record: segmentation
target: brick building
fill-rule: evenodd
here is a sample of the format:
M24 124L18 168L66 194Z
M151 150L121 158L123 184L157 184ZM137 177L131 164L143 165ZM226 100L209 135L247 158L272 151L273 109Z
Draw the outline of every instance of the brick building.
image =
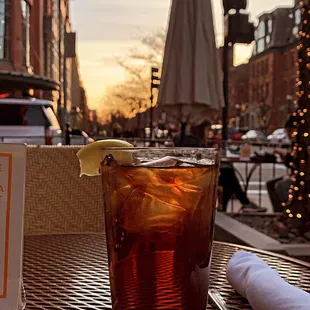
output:
M0 16L2 27L0 27L0 95L5 96L19 97L32 96L52 100L55 104L54 106L58 113L62 126L68 121L68 114L71 110L72 76L72 59L76 58L75 47L75 34L71 30L69 4L69 0L0 0ZM78 81L78 88L81 82Z
M249 101L249 79L248 64L243 64L235 67L231 66L230 71L229 93L230 111L230 122L235 125L237 129L245 130L246 126L248 122L245 117L241 117L244 111L246 111Z
M75 67L75 63L77 63L76 46L76 33L72 31L72 28L70 20L70 0L43 0L44 12L44 36L43 40L44 44L44 56L45 74L49 77L59 82L59 91L49 99L57 100L57 106L58 116L62 125L66 123L70 123L70 113L73 106L72 103L72 98L77 90L80 86L80 77L79 73L74 71L79 69ZM74 75L78 76L76 79Z
M296 71L297 51L296 47L297 43L296 36L298 33L301 20L301 14L297 0L294 0L291 7L278 7L269 13L265 13L259 16L257 26L255 32L255 43L253 49L253 53L248 63L235 67L233 65L233 51L229 55L229 110L230 122L242 130L257 129L263 130L269 133L278 128L283 127L290 113L293 111L295 99L297 70ZM132 120L142 127L149 123L149 110ZM222 48L219 48L220 59L222 59ZM155 119L160 119L160 112L158 114Z
M43 35L42 18L38 18L43 16L42 6L38 5L40 1L12 0L0 0L0 16L2 27L0 27L0 91L2 94L7 93L11 96L21 96L30 90L34 90L38 94L38 90L55 91L59 90L59 84L56 79L52 79L44 74L43 59L43 49L42 42L39 38L43 39Z
M230 104L231 108L230 112L232 117L239 116L245 129L260 129L270 132L278 128L283 127L288 116L293 109L293 101L295 101L296 84L295 80L297 75L296 68L297 55L296 44L296 34L298 33L301 15L297 5L293 7L278 8L271 12L262 14L259 18L257 27L255 33L255 43L252 56L247 64L231 69L231 75ZM243 106L239 111L234 110L234 105L238 102L238 107ZM248 94L244 95L242 83L248 90Z

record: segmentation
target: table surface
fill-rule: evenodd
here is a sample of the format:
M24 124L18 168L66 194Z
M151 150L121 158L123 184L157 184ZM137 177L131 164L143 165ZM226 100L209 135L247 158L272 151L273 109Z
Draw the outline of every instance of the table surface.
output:
M39 309L111 309L109 285L108 262L105 247L105 236L101 234L82 234L80 235L63 235L29 236L25 238L24 247L24 285L27 302L26 310ZM225 273L226 265L232 254L241 249L249 250L258 255L279 272L282 277L290 283L310 293L310 264L279 255L236 245L215 242L213 253L211 275L211 287L218 290L226 302L229 309L252 309L244 298L236 293L227 282ZM215 309L210 304L207 309Z

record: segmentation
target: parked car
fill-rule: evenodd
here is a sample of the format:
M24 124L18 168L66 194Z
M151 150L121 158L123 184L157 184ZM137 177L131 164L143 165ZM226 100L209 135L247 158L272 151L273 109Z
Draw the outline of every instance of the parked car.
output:
M286 130L284 128L280 128L280 129L275 130L272 134L267 137L269 143L274 144L290 145L291 143Z
M31 145L57 145L62 143L62 132L58 121L53 109L53 104L51 101L32 98L30 99L4 98L6 99L0 99L0 142L13 143L25 143Z
M90 138L87 133L78 129L72 129L71 132L71 145L84 145L89 144L94 142L94 139Z
M265 134L258 130L251 130L242 136L242 140L247 142L258 143L263 143L267 141Z
M242 134L235 129L236 128L230 127L228 129L228 138L233 141L238 141L242 140ZM222 126L219 127L219 124L217 127L213 127L214 136L214 140L222 140Z

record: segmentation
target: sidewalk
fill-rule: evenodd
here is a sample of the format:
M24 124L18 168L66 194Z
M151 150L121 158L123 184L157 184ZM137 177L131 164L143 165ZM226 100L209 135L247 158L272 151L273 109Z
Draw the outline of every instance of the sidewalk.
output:
M250 182L249 187L248 194L248 198L252 201L259 205L259 186L258 182L254 181L255 182ZM269 195L266 189L264 181L262 184L261 205L263 207L267 208L267 213L271 213L274 211L273 210L270 199L269 200ZM240 202L237 200L231 200L229 203L227 212L237 212L240 210L241 206Z

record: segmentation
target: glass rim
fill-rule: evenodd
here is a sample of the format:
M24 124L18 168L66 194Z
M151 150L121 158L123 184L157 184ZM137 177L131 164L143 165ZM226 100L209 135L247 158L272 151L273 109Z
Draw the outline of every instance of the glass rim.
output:
M186 147L169 147L165 148L155 147L102 147L101 150L104 151L152 151L162 151L160 152L167 151L196 151L194 150L213 153L219 153L222 149L212 148Z
M126 152L130 156L137 156L136 159L141 158L148 161L164 159L162 158L167 157L174 157L179 158L186 161L191 164L198 165L210 165L210 163L207 164L200 161L208 160L212 160L213 164L219 164L221 157L221 150L216 148L193 148L187 147L189 148L175 147L177 148L169 147L165 148L135 147L110 147L104 148L103 146L100 150L105 157L110 153L114 158L118 153L126 156Z

